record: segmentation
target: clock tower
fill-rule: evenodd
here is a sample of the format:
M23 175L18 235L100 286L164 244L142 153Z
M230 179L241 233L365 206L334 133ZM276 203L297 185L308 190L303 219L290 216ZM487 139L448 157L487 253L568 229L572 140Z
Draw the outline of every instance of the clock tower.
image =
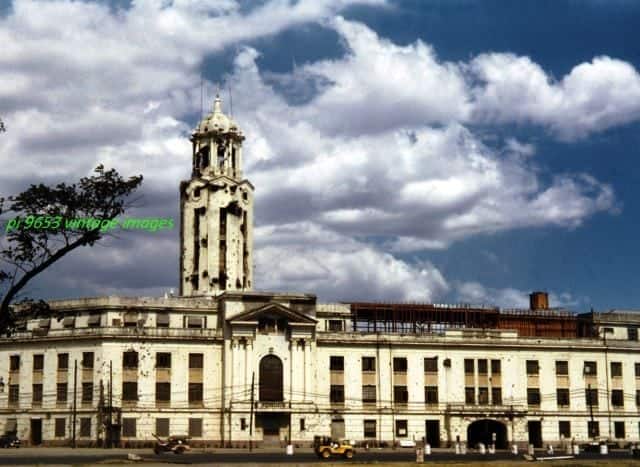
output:
M223 113L221 99L217 95L212 110L198 125L191 136L192 148L192 168L191 179L180 184L181 222L180 292L181 296L216 295L226 291L246 291L252 289L253 185L247 180L242 178L242 145L244 136L234 120Z

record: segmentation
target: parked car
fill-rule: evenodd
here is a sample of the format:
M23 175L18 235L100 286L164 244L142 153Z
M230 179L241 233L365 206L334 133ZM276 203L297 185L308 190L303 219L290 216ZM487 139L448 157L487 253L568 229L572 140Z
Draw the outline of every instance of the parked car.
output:
M314 450L317 456L324 460L326 460L333 456L340 456L349 459L353 458L355 452L353 446L348 442L350 441L342 440L338 441L326 436L314 436Z
M153 436L157 439L157 441L153 451L157 454L160 454L164 452L172 452L175 454L182 454L192 449L191 448L188 443L189 439L188 436L183 435L179 435L169 436L166 441L154 434Z
M19 448L20 446L20 441L18 437L17 437L15 433L8 433L1 436L0 437L0 448Z

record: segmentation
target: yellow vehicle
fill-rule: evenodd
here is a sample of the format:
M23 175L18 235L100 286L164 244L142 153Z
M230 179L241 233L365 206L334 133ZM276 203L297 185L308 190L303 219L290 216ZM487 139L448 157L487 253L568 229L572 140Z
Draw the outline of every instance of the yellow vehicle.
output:
M332 456L341 456L347 459L353 458L355 451L352 445L345 441L338 441L334 440L330 437L322 436L314 436L314 450L317 456L324 460L328 459Z

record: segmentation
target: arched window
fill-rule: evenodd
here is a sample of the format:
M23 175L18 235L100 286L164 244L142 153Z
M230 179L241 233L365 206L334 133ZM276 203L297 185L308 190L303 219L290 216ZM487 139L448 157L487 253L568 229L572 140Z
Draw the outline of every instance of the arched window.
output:
M267 355L260 361L259 370L259 397L260 401L283 401L283 368L282 361L277 357L273 355Z

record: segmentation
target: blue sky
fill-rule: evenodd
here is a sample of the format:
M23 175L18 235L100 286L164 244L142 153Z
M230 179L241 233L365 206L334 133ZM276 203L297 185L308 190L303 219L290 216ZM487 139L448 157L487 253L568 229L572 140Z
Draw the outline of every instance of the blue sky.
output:
M177 183L189 175L188 133L199 116L201 76L205 79L208 97L221 85L227 110L229 88L233 94L234 116L246 133L246 174L256 186L256 282L259 288L316 292L324 301L359 299L486 303L523 307L531 290L543 289L552 293L552 304L575 309L640 308L638 225L640 122L640 42L635 40L640 22L640 3L628 1L315 1L281 2L188 1L81 2L18 0L1 8L0 37L9 47L0 59L0 112L10 131L0 137L0 196L16 192L31 182L79 178L102 160L125 173L145 173L145 205L134 214L177 217ZM177 285L178 230L168 233L128 235L108 240L104 248L77 252L32 286L31 294L52 297L107 294L154 295Z

